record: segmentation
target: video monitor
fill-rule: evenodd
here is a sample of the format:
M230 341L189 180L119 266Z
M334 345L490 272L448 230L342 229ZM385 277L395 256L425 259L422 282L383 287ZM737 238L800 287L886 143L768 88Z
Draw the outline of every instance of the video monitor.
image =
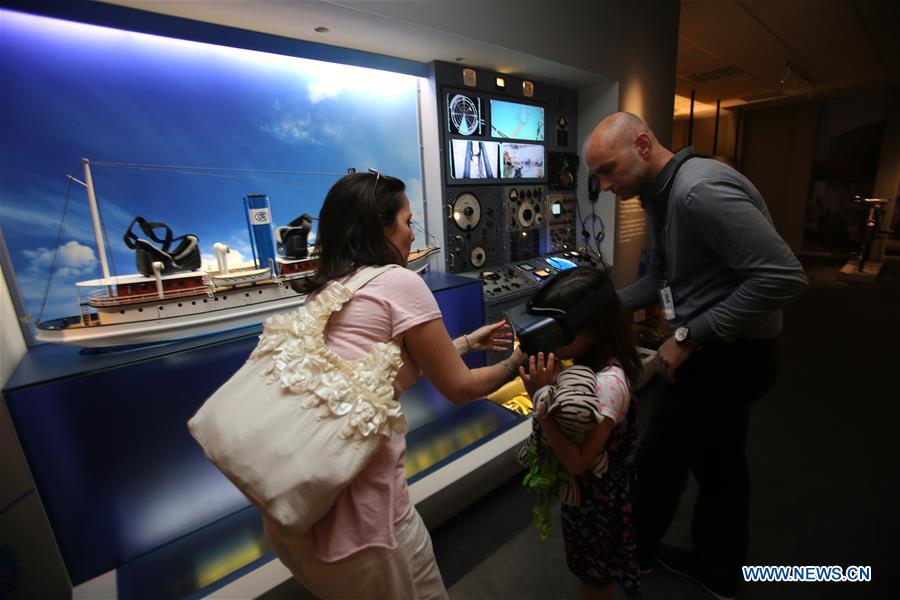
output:
M544 141L544 109L539 106L523 104L491 99L490 103L491 137L500 138L540 141Z
M446 95L447 117L448 129L451 134L468 136L473 135L481 135L484 122L482 117L481 98L458 93L449 93Z
M560 257L549 257L545 259L547 264L561 271L576 268L577 264L570 260Z
M508 143L500 143L500 150L502 161L502 179L540 179L544 177L544 145L532 144Z
M488 142L476 140L461 140L455 139L451 141L450 158L450 176L454 179L496 179L500 178L499 162L500 142Z

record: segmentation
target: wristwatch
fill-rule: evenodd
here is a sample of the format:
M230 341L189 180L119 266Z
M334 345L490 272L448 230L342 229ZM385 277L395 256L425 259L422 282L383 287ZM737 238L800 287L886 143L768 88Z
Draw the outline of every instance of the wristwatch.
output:
M683 325L678 327L675 331L674 336L676 343L680 345L684 345L690 338L690 329L686 326Z

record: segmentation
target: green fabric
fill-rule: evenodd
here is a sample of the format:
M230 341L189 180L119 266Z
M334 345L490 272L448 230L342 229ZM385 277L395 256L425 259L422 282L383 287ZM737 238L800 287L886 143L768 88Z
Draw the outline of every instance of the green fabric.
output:
M523 480L523 486L537 498L533 511L534 523L539 532L542 541L549 537L551 530L550 505L550 494L554 495L559 486L572 480L573 476L566 471L560 463L558 458L545 442L544 452L539 452L537 443L533 443L530 439L526 444L526 463L529 469ZM585 436L584 431L573 435L566 435L574 442L580 444Z

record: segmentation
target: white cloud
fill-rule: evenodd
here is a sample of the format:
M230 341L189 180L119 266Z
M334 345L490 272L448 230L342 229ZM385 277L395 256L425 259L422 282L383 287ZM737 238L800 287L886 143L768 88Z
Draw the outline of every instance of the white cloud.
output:
M349 131L346 125L339 123L323 123L320 127L321 134L330 139L337 142L345 142L349 136Z
M321 80L312 82L308 84L309 100L313 103L317 103L323 100L335 97L339 95L346 89L347 85L343 82L333 79L330 80Z
M96 268L97 259L93 249L73 240L60 246L56 261L56 265L54 275L64 278L83 275L91 272ZM53 266L54 250L43 247L33 250L23 250L23 254L30 262L29 269L36 272L44 271Z
M307 86L310 101L314 104L327 99L339 96L346 91L382 97L404 94L416 79L412 76L352 66L310 61L302 65L298 65L300 71L310 80Z
M295 113L285 115L275 122L271 124L264 126L263 130L273 134L280 139L291 142L298 143L320 144L321 142L317 140L314 134L312 123L312 118L307 114L299 114Z
M243 256L252 256L253 252L251 243L248 239L246 230L239 230L230 234L227 239L227 244L232 252L236 252Z
M229 251L226 255L226 262L229 267L236 267L245 262L245 259L241 252L229 246ZM205 253L201 255L201 269L206 270L218 270L218 261L215 254Z
M25 233L30 233L42 235L49 231L55 233L59 228L62 215L62 208L60 204L47 197L36 197L12 196L5 196L2 206L2 221L5 227L15 227ZM94 239L92 226L89 215L83 217L70 205L64 230L66 236L87 242Z

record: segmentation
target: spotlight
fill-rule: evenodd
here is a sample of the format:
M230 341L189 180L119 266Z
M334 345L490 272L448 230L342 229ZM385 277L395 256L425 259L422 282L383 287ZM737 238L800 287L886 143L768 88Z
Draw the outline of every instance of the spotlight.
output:
M790 62L785 62L785 70L778 82L783 85L788 83L793 80L795 76L795 72Z
M471 87L475 87L477 84L477 76L475 70L467 68L462 69L463 78L463 82L465 86Z
M779 81L782 85L792 84L799 85L813 85L813 82L809 76L799 67L798 67L789 61L785 61L785 70Z
M522 81L523 95L526 97L533 97L534 91L534 86L532 82L528 81Z
M496 88L499 90L505 90L506 84L505 79L501 77L496 77L495 81L496 83Z

